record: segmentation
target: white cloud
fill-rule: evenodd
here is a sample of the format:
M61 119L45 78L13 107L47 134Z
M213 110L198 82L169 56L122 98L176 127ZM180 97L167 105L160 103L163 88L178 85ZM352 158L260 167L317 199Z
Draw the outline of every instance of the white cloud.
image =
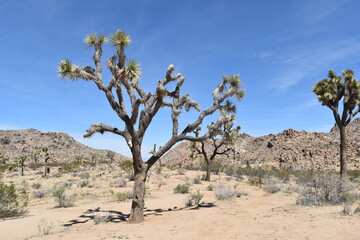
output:
M280 65L281 69L287 69L282 71L278 71L278 74L273 77L271 81L272 83L272 87L282 92L284 92L290 87L313 75L319 68L323 68L325 67L330 68L341 60L343 64L348 59L355 60L351 57L356 56L360 50L360 41L357 39L346 39L348 40L338 41L338 42L321 46L316 45L314 46L296 46L296 49L291 53L281 54L275 54L276 58L273 59Z

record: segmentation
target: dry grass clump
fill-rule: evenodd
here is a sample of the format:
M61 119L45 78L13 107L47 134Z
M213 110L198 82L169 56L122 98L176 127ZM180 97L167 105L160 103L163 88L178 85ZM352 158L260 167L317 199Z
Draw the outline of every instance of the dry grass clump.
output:
M342 181L339 175L332 173L316 173L310 180L302 182L302 188L300 189L299 196L297 200L297 204L301 205L310 206L331 205L335 205L340 204L345 202L348 194L355 188L354 184L348 181Z
M215 192L215 196L217 200L230 200L237 197L237 193L236 189L231 186L227 184L216 184L214 188Z

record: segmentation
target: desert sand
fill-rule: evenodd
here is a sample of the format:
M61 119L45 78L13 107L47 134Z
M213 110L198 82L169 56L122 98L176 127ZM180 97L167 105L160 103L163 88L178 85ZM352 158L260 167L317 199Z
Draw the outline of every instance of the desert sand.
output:
M2 181L6 183L13 182L18 186L23 186L28 190L30 198L28 208L28 213L22 217L4 220L0 220L0 239L8 240L23 239L84 239L88 240L117 239L166 239L170 240L197 239L335 239L360 240L360 218L358 214L350 216L342 214L343 206L306 207L296 205L297 193L283 193L267 194L260 188L256 186L250 186L246 179L240 180L224 175L212 175L211 183L203 181L199 184L191 184L190 193L199 190L204 196L199 207L185 207L185 198L190 194L175 194L173 190L176 185L191 182L194 178L204 173L200 171L188 171L183 175L164 168L160 174L153 171L147 184L149 193L146 201L145 222L138 224L130 224L126 222L126 218L130 211L131 201L115 202L109 190L117 192L131 190L133 182L129 181L126 187L120 187L116 186L118 170L108 166L102 166L89 170L82 170L77 173L64 173L60 176L47 179L42 178L40 173L35 174L36 170L27 169L23 177L18 173L5 173ZM77 193L77 198L73 207L63 208L56 207L56 203L50 193L43 198L35 198L31 192L38 191L31 187L33 183L41 183L41 189L50 191L54 184L59 182L72 182L71 188L67 189L67 193ZM233 186L237 184L237 188L248 195L223 201L216 200L214 191L206 191L209 184L215 185L219 182ZM83 171L90 173L87 187L79 188L78 183L85 180L79 177ZM110 214L112 221L95 224L94 218ZM39 226L43 228L49 226L49 235L44 235Z

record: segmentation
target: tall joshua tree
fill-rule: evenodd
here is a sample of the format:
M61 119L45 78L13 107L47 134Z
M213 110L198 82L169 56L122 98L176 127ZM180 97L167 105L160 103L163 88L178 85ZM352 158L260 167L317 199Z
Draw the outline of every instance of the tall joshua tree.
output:
M240 89L241 83L238 75L224 76L222 81L213 92L213 104L208 109L201 111L197 119L179 132L178 118L184 107L187 112L192 108L200 111L199 104L187 95L181 95L180 91L185 79L181 73L174 74L175 67L170 64L163 79L158 81L155 92L146 93L139 85L140 70L139 65L134 59L126 59L125 50L130 44L130 35L118 30L109 38L117 54L106 60L106 65L111 74L111 78L107 85L103 81L101 58L103 45L108 41L106 35L92 33L86 37L84 41L89 48L94 47L93 57L95 68L78 66L73 64L68 60L61 60L58 71L61 78L74 80L81 79L94 82L97 87L104 93L111 107L124 124L122 129L101 123L92 124L86 131L84 137L88 138L98 133L110 132L123 137L131 151L135 178L134 191L129 222L136 223L144 221L143 211L144 207L145 184L149 170L175 143L185 140L203 140L216 134L220 126L230 120L221 114L211 129L202 136L196 136L190 135L203 121L205 117L218 111L222 112L222 103L233 96L240 100L245 93ZM143 137L154 117L163 106L171 109L172 129L172 137L146 161L143 161L141 153ZM176 86L174 90L168 91L167 85L174 81ZM129 97L129 102L125 101L125 95Z
M353 77L354 73L352 70L345 70L342 72L342 76L337 76L335 72L329 69L328 79L324 79L316 83L312 90L318 97L318 99L323 105L328 107L332 110L335 121L340 133L340 174L343 179L347 176L347 157L346 153L347 149L346 131L346 127L360 110L360 83ZM339 113L339 105L342 104L342 113Z
M233 146L236 142L239 136L240 126L233 128L233 122L229 122L224 124L219 132L208 140L205 140L197 142L192 142L191 146L192 156L193 158L201 154L204 158L206 165L207 172L206 173L205 181L210 181L210 177L212 165L213 161L217 155L228 155L228 153L234 150ZM195 136L198 136L201 129L201 127L199 127L194 130ZM213 126L211 125L207 127L210 129ZM206 149L206 145L208 145L208 150ZM220 138L217 137L220 136Z

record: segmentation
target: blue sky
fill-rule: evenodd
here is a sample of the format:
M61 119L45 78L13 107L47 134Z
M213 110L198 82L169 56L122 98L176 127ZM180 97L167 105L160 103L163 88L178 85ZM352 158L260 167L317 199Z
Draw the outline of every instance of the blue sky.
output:
M60 80L57 73L58 63L63 59L71 59L73 63L82 66L92 65L92 50L87 49L82 41L88 33L95 32L109 35L119 29L129 33L133 42L127 50L127 57L136 58L141 65L143 75L139 83L147 91L153 91L158 80L162 79L169 64L175 64L176 72L180 72L187 77L181 92L190 94L204 109L211 104L211 93L225 74L239 73L246 90L245 98L238 104L237 122L242 128L241 132L256 136L277 133L289 128L310 131L329 131L334 123L331 111L319 104L310 89L317 81L325 78L329 69L334 69L339 75L343 69L353 69L357 78L360 73L360 32L358 27L360 20L360 1L306 0L302 1L282 0L253 0L231 1L191 0L176 1L144 0L135 1L106 0L102 1L42 0L14 1L0 1L0 51L0 129L19 129L34 128L44 131L59 131L68 133L79 141L93 147L110 149L129 156L130 152L122 138L109 134L97 135L90 139L83 139L82 135L91 123L103 122L121 128L122 124L112 111L102 92L91 82L80 81L76 82ZM144 141L143 155L145 159L154 144L163 145L171 134L169 112L165 110L158 115L148 132ZM182 115L180 123L184 126L195 119L196 111ZM104 60L115 53L109 44L104 50Z

